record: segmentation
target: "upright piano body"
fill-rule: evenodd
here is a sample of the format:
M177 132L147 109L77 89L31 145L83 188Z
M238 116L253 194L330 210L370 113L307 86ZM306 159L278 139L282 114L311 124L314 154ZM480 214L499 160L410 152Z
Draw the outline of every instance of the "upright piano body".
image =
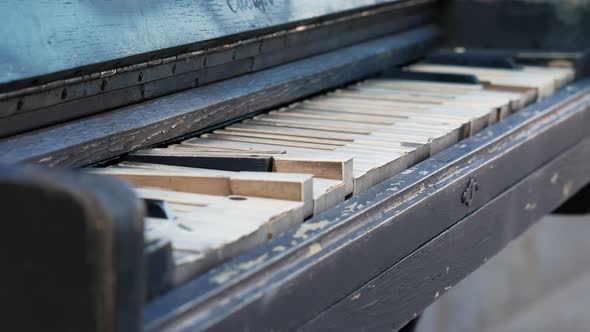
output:
M534 35L532 44L521 28L508 27L483 13L485 8L499 17L521 15L523 29L543 19L529 19L532 12L551 15L551 30L575 31L589 26L541 3L536 5L523 1L493 1L485 5L467 1L444 3L429 0L295 1L151 1L31 3L10 0L0 4L0 74L0 191L9 229L5 234L11 249L4 251L7 301L11 305L5 325L27 330L142 331L173 331L398 330L416 318L425 308L486 261L543 216L559 208L562 213L585 213L590 171L590 81L584 77L587 63L583 39L565 42ZM567 67L576 79L511 114L499 112L494 124L462 136L461 140L387 176L332 207L210 267L171 283L161 275L170 268L171 243L144 239L144 218L163 206L142 199L122 181L80 169L90 166L117 173L116 165L141 159L141 152L150 148L167 148L214 131L276 109L328 95L383 79L486 85L486 79L469 69L522 70L522 66ZM421 65L468 67L467 73L418 72ZM502 28L496 31L472 21L473 17L487 18ZM207 167L234 171L231 164Z

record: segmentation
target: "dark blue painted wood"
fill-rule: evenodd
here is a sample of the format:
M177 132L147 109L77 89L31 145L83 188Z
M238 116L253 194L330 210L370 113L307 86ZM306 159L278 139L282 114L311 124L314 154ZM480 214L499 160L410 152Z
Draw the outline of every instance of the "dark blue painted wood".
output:
M590 100L587 96L590 91L590 80L585 80L517 113L503 121L388 180L318 216L296 229L285 232L271 241L197 278L150 303L146 309L146 323L149 330L153 330L168 320L192 310L191 314L183 316L183 327L187 330L229 330L237 328L249 328L253 330L286 330L295 328L348 295L379 274L402 260L425 243L501 194L541 165L549 161L587 135L587 125L590 121ZM461 198L469 182L474 177L480 183L477 195L468 207ZM412 319L404 311L402 321ZM568 104L577 98L582 98L579 103Z
M439 37L439 31L431 25L398 34L348 47L251 74L181 92L92 117L0 140L0 163L37 162L55 166L81 166L115 157L127 152L175 138L251 113L277 106L380 71L389 67L412 61L434 47Z
M590 180L590 137L583 140L531 174L485 205L421 247L403 260L367 283L304 326L300 331L395 331L426 308L443 294L501 250L512 240L566 199Z
M4 303L10 306L10 314L3 316L3 324L8 330L31 331L88 331L137 332L141 330L144 295L143 226L143 209L130 187L119 180L86 173L26 166L12 167L0 166L0 194L2 198L3 222L2 242L7 250L2 251L3 272L2 277Z
M120 0L116 1L102 0L73 0L35 1L1 0L0 8L0 84L85 66L171 48L189 49L192 44L300 21L316 19L321 16L333 14L369 6L396 2L400 0L236 0Z

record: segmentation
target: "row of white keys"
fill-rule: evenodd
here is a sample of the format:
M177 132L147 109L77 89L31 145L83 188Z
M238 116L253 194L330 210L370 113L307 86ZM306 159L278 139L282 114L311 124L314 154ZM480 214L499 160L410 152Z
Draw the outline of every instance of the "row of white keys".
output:
M313 215L340 203L348 193L360 193L390 176L480 130L524 106L528 101L519 88L505 91L484 88L480 85L384 79L372 79L342 89L223 128L163 149L169 153L200 154L256 154L273 155L275 172L306 173L316 176L312 179L313 194L299 202L302 206L293 215L310 216L309 197L313 197ZM180 222L163 226L161 221L150 221L152 236L175 238L177 253L183 253L182 260L197 253L199 264L188 264L189 270L197 266L208 266L213 263L212 253L228 257L263 240L264 234L275 234L289 222L269 222L270 218L263 213L258 217L244 213L243 223L237 223L242 213L228 212L233 222L216 223L205 219L212 215L187 206L184 202L171 201ZM477 73L486 78L493 77L496 82L522 85L543 95L549 88L541 84L532 87L531 77L537 77L535 73L515 79L507 79L499 73L488 73L484 70ZM269 176L265 173L249 174L251 181L247 186L253 191L234 191L229 183L229 189L220 194L229 195L238 193L262 196L260 192L269 191L256 184ZM550 74L553 84L560 84L566 80L561 72L555 71ZM136 165L125 163L120 166L136 168L155 166ZM346 177L350 178L348 187L336 179L345 181ZM187 227L195 230L195 234L187 234ZM270 225L280 225L280 227L269 230ZM198 228L205 230L199 238ZM192 243L192 237L200 239Z
M149 175L139 180L129 179L140 185L155 187L164 187L168 189L186 192L207 193L225 195L237 195L295 201L303 202L304 216L317 215L331 207L343 201L348 192L345 183L342 179L346 179L346 183L352 182L352 159L335 159L323 158L319 159L309 158L299 158L295 156L278 156L274 166L281 170L291 170L287 172L236 172L187 167L135 162L121 162L115 169L109 168L107 172L118 172L120 176L129 178L129 174L135 174L130 170L139 169L157 171L167 183L162 184L157 178ZM175 174L186 174L199 179L204 178L213 178L218 182L208 186L200 183L190 184L183 180L181 188L173 180ZM323 178L305 173L307 170L323 168L323 174L328 178ZM321 164L316 167L309 164L314 162ZM225 189L219 193L220 187ZM300 172L295 174L294 169ZM292 167L294 163L297 168Z
M365 92L369 91L375 94L383 93L395 95L405 93L409 93L418 97L425 96L430 96L443 97L445 105L453 104L457 106L469 107L474 108L473 106L477 106L497 108L507 108L511 110L516 110L524 106L522 102L522 94L503 91L495 91L487 89L474 89L471 91L466 91L454 92L450 91L442 92L434 90L432 91L425 91L420 88L414 88L408 87L401 89L395 86L389 86L388 83L392 83L392 80L387 81L373 80L369 80L351 87L351 89L358 90ZM434 87L442 83L434 83L429 84ZM426 85L423 82L422 86Z
M305 218L323 211L343 201L345 197L343 181L315 178L307 174L257 172L234 172L135 162L123 162L117 165L104 169L92 169L87 171L119 177L131 183L142 198L166 202L173 217L169 219L151 218L146 219L146 238L164 238L171 242L176 257L181 257L176 266L174 279L179 282L194 274L215 265L276 235L295 225L301 224Z
M173 216L169 219L159 218L146 218L145 231L146 239L168 239L173 246L175 260L174 283L178 283L197 273L201 272L261 243L292 226L301 223L303 219L302 203L298 202L240 196L216 196L179 192L150 188L137 188L136 192L140 198L166 202Z
M479 114L467 107L462 109L451 104L459 102L460 93L424 101L420 99L420 95L409 91L408 96L418 97L393 100L378 97L387 96L388 91L386 90L371 94L366 98L357 95L364 91L349 91L344 95L333 95L316 98L245 121L183 143L189 145L197 145L203 148L209 147L233 149L280 149L291 153L304 151L309 153L313 150L323 153L345 153L355 155L354 168L357 176L370 171L378 175L369 177L375 181L379 181L441 150L478 130L490 124L493 111L489 96L481 96L481 101L477 108ZM465 89L465 93L481 90L471 88ZM354 188L357 193L369 187ZM374 163L379 160L383 163L377 167ZM471 100L477 100L477 96L471 96ZM440 109L448 104L448 110Z
M288 141L284 141L256 138L226 135L228 136L215 136L219 138L230 138L228 139L214 139L205 137L189 139L178 146L174 146L169 148L184 150L191 149L194 151L210 151L217 148L221 152L275 151L279 150L283 152L288 156L295 156L299 158L306 158L306 156L320 156L332 159L349 159L354 156L354 160L352 163L353 172L352 181L353 185L352 191L354 195L361 190L365 190L375 184L375 177L374 172L384 174L402 167L398 161L384 156L377 156L373 153L366 151L355 153L344 151L337 151L328 149L323 146L321 150L316 149L312 146L305 146L301 143L297 142L296 146Z
M552 94L558 89L573 79L574 75L572 69L562 68L538 67L526 66L521 69L504 69L477 67L470 67L447 65L421 63L406 67L411 71L434 72L438 72L464 74L473 74L481 81L497 87L520 89L518 88L532 89L536 90L538 97L542 98Z
M304 215L308 217L315 214L319 214L325 201L343 200L345 196L345 189L342 181L325 179L315 179L312 175L306 174L263 172L234 172L145 163L123 162L120 166L97 170L96 172L119 177L137 186L163 188L182 192L225 196L236 195L278 199L303 202L304 208ZM321 203L315 204L316 199Z

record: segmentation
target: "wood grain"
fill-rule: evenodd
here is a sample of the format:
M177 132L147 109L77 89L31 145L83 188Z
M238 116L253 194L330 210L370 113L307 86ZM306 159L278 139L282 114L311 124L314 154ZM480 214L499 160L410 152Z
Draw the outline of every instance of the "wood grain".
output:
M332 86L338 85L400 63L408 62L426 51L436 40L439 32L433 27L425 27L401 34L375 40L259 72L249 75L175 94L115 111L76 121L66 124L6 139L0 140L0 161L5 163L34 162L54 166L80 166L100 161L199 130L226 120L293 100ZM388 56L395 50L396 56Z
M0 37L4 42L0 70L0 83L4 83L128 57L132 55L151 54L156 51L181 47L189 49L187 45L208 41L302 21L318 20L322 16L337 14L351 10L397 2L393 0L362 0L335 4L328 0L282 1L231 1L198 1L182 0L173 2L158 0L147 3L134 1L123 1L116 4L104 1L95 3L63 1L43 3L25 3L18 1L3 1L0 5L0 13L6 13L2 18ZM31 27L14 34L12 27Z

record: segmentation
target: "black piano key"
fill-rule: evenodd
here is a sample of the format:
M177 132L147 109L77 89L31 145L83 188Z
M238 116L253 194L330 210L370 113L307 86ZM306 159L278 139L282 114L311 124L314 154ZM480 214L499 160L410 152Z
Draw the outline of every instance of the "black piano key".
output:
M176 154L170 153L161 154L153 153L144 153L141 151L128 155L127 161L161 164L179 166L201 168L231 171L241 171L268 172L272 171L273 163L272 156L251 156L247 155L243 156L211 156L185 155L181 153Z
M169 207L168 208L167 202L161 200L147 199L143 199L146 206L146 213L148 217L163 219L173 219L173 214Z
M380 77L386 78L390 78L410 80L430 82L459 83L457 84L480 84L479 79L474 75L447 73L422 72L408 71L402 70L398 68L393 68L383 72Z

